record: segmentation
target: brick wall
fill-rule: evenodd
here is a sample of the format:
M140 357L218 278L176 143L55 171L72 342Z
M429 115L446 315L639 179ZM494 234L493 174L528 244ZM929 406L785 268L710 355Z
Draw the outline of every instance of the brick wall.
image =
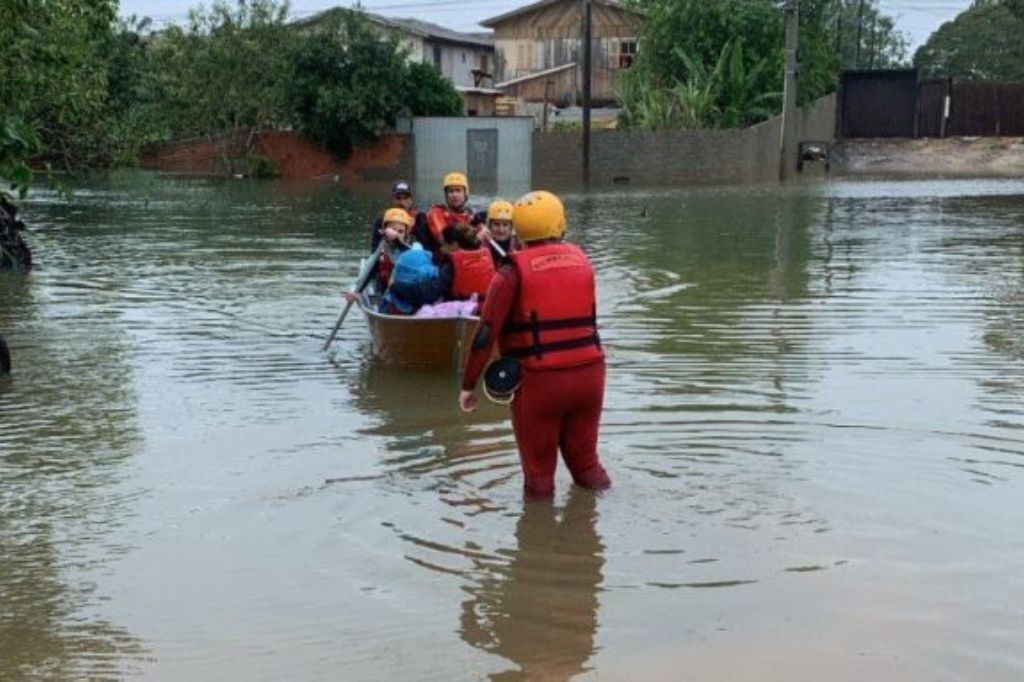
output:
M356 148L348 159L341 160L295 132L287 131L265 131L260 133L255 143L255 152L270 159L281 177L292 179L309 179L337 176L342 185L357 185L367 183L389 183L397 177L412 177L414 170L413 147L410 136L394 134L382 136L373 144ZM173 142L161 146L140 160L141 167L167 172L200 175L221 175L226 171L218 159L227 140L192 139Z

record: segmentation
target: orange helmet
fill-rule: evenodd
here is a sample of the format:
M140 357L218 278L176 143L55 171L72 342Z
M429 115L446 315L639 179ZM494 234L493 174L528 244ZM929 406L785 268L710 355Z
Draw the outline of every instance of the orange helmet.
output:
M513 210L513 224L520 239L525 242L562 237L566 228L564 207L559 198L551 192L545 191L533 191L520 198L515 204Z
M487 221L494 220L513 221L513 206L510 202L503 200L496 200L489 205L487 212Z
M384 214L382 222L385 226L389 223L394 222L398 222L404 224L407 228L413 226L413 220L407 211L401 208L392 208L387 210Z

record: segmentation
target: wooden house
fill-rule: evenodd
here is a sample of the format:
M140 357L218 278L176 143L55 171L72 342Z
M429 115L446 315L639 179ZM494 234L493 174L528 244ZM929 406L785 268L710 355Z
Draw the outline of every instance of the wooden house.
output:
M494 87L510 95L529 101L548 101L562 107L579 103L582 79L582 28L583 6L580 0L543 0L481 22L482 26L492 29L495 54ZM627 8L614 0L591 0L592 33L592 101L595 105L610 104L616 102L615 89L618 75L633 64L637 51L637 37L644 20L644 14Z

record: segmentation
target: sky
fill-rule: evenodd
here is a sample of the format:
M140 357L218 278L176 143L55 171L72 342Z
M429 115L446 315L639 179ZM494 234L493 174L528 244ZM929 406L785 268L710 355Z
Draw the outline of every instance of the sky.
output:
M369 11L392 17L410 17L432 22L458 31L479 31L478 21L509 11L523 5L529 4L534 0L363 0L363 6ZM895 18L898 28L910 36L911 53L927 40L928 36L943 23L951 20L970 5L970 0L880 0L881 11ZM180 23L185 19L189 7L198 4L199 0L120 0L121 15L150 16L158 26L165 23ZM339 5L351 6L352 2L340 2L336 0L291 0L292 15L299 18Z

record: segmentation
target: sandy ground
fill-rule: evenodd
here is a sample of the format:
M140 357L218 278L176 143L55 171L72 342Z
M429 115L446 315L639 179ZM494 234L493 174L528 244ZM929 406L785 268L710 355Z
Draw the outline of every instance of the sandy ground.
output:
M1024 138L1012 137L959 137L942 139L861 139L840 141L833 149L832 170L842 173L851 174L941 175L996 177L1024 176Z

